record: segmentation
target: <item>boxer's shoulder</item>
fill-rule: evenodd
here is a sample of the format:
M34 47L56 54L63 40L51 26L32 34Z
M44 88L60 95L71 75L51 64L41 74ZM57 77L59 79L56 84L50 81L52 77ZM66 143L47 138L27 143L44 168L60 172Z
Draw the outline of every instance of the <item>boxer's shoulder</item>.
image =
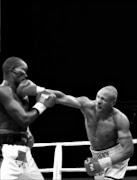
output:
M11 94L12 96L12 90L10 86L0 86L0 98L9 97L10 97Z
M89 98L85 96L80 96L82 97L78 97L80 98L78 99L81 103L83 107L88 107L93 108L95 106L95 102L94 101L89 99Z

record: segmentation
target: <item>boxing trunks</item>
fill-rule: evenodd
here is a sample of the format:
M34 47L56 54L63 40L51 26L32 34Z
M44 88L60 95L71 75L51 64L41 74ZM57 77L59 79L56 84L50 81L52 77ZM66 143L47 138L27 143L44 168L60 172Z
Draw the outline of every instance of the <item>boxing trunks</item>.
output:
M0 146L2 158L0 165L0 180L44 180L44 179L35 162L31 154L31 150L30 149L27 145L27 138L25 135L19 134L0 134Z
M94 176L95 180L122 180L124 178L128 165L128 163L129 159L126 160L121 162L112 166L113 167L106 168L101 172L98 174L97 174ZM114 154L117 154L120 150L121 152L121 148L122 148L120 144L118 144L115 146L104 150L98 151L93 150L90 146L90 150L92 154L92 156L98 159L102 159L106 157L108 157Z

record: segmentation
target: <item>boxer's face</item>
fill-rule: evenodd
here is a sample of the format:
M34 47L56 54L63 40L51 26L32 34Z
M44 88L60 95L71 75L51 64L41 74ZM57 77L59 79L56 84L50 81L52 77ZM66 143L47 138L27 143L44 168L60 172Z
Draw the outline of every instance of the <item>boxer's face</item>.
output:
M17 85L21 83L20 82L26 79L27 77L27 73L28 67L26 63L25 62L21 62L20 66L16 67L13 71L15 75L15 81Z
M97 93L96 100L96 110L98 111L102 111L107 109L113 106L113 102L111 100L109 92L105 90L101 90Z

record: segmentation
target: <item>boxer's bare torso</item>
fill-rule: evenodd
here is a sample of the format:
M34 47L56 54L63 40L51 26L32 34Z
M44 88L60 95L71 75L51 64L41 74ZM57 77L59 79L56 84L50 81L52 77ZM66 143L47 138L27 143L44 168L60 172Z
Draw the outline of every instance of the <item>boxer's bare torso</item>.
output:
M7 108L6 110L2 103L0 103L0 133L8 133L25 132L26 130L26 128L24 128L21 126L19 124L11 115L10 117L10 113ZM0 88L0 96L2 96L6 94L6 97L13 99L15 99L26 111L28 108L28 101L27 99L23 99L19 98L15 92L13 92L13 91L9 86L1 85Z
M118 140L117 129L115 121L115 118L117 118L117 114L120 113L117 109L113 108L112 113L111 111L109 115L102 117L97 111L96 113L95 107L90 108L86 107L82 112L85 118L85 126L87 134L87 136L91 144L91 147L96 150L99 150L106 149L113 146L117 144Z

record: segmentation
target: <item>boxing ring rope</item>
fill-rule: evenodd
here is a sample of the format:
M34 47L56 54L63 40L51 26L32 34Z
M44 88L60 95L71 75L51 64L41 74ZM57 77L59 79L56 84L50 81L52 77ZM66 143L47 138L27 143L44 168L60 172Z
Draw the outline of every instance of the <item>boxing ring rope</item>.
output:
M54 143L56 142L50 143L34 143L34 146L32 147L42 147L55 146L54 161L53 168L40 169L41 172L43 173L47 173L52 172L53 174L53 180L58 180L56 179L61 180L62 178L62 172L86 172L86 170L83 166L83 168L62 168L62 158L63 158L62 154L63 156L62 149L63 151L62 147L65 146L77 146L90 145L90 142L88 141L77 141L75 142L58 142ZM137 166L133 165L135 166L128 166L127 170L137 170ZM133 143L136 144L137 144L137 139L133 139Z

